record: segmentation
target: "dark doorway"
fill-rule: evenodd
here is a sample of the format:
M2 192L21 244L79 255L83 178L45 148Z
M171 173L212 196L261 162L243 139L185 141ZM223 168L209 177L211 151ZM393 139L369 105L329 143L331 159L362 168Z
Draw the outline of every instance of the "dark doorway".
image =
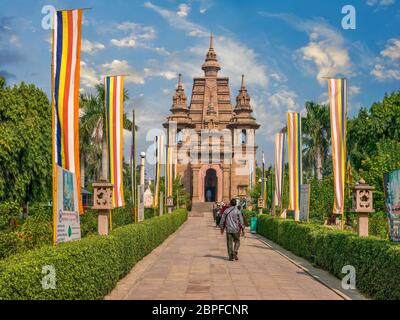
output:
M208 169L206 173L204 186L205 186L204 194L205 198L205 202L214 202L216 201L217 187L217 178L216 171L213 169Z

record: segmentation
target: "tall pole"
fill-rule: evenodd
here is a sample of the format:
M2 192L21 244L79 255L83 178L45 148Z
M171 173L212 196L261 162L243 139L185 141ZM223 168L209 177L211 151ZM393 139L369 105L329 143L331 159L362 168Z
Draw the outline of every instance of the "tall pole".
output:
M265 162L264 155L264 151L262 151L262 168L261 172L262 178L261 184L262 182L261 191L261 196L263 200L263 208L265 205L265 177L264 170Z
M51 97L52 113L51 111L52 117L52 199L53 221L53 244L56 244L56 228L57 210L56 206L57 202L57 169L55 161L55 152L54 148L55 142L55 112L54 89L54 39L55 41L54 34L54 22L53 20L52 31L52 50L51 73ZM56 19L55 15L52 20Z
M137 200L136 193L137 195L136 168L136 133L135 114L135 110L132 110L132 161L131 174L132 182L131 180L132 192L132 206L134 218L134 222L138 222L137 209Z

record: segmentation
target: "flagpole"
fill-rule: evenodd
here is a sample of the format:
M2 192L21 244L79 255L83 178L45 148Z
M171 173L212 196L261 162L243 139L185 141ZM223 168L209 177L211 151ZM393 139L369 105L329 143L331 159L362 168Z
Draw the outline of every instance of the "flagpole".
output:
M132 182L131 180L132 190L132 206L134 218L134 222L138 222L137 211L137 202L136 191L137 193L136 186L136 134L136 124L135 115L135 111L133 108L132 113L132 159L131 176Z
M55 161L55 152L54 148L55 142L55 116L54 85L54 35L55 37L54 30L54 21L53 19L52 34L52 43L51 78L51 99L52 113L51 111L52 117L52 182L53 186L52 190L52 194L53 226L53 244L56 245L57 241L56 229L57 209L57 169Z
M342 78L345 80L346 84L346 103L344 119L345 125L345 132L343 132L344 137L344 151L346 155L347 153L347 143L346 139L347 129L347 117L348 99L348 87L347 78ZM344 228L344 217L345 201L343 198L342 222L342 231ZM346 185L346 176L344 173L344 177L345 181L344 185ZM343 192L343 196L345 194L344 190Z

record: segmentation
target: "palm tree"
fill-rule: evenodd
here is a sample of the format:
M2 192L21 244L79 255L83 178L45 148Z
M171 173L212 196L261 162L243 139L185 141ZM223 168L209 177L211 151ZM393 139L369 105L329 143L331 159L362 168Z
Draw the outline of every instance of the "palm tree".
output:
M308 101L305 106L308 114L302 118L303 136L303 144L305 147L303 150L304 167L307 168L311 176L315 176L316 174L318 180L322 180L323 172L323 165L326 160L328 155L330 136L329 110L327 106Z
M105 131L106 131L104 100L104 84L97 84L95 87L95 93L85 93L80 95L80 131L81 165L82 171L81 176L84 177L84 171L86 167L88 172L87 175L91 181L100 179L101 178L108 179L108 148ZM123 128L131 131L132 123L124 113L123 122ZM124 91L124 101L128 100L129 98L126 88Z

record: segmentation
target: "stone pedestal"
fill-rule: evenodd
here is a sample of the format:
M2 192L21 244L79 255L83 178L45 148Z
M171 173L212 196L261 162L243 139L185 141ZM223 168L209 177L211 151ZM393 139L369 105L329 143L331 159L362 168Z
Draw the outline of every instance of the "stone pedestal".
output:
M109 211L107 210L99 210L98 213L98 234L101 235L108 235L109 225Z
M364 237L368 236L368 213L360 213L362 212L358 213L358 219L357 232L360 237Z
M93 183L94 193L93 205L92 209L98 210L98 235L108 235L109 225L108 218L109 220L109 212L112 208L112 194L113 184L109 183L105 181L101 181L97 183Z
M357 182L353 189L353 196L352 201L353 199L352 207L353 205L352 211L357 213L358 217L358 221L357 230L359 236L364 237L368 236L368 214L374 212L373 205L373 190L376 189L372 186L370 186L361 178L359 182Z

